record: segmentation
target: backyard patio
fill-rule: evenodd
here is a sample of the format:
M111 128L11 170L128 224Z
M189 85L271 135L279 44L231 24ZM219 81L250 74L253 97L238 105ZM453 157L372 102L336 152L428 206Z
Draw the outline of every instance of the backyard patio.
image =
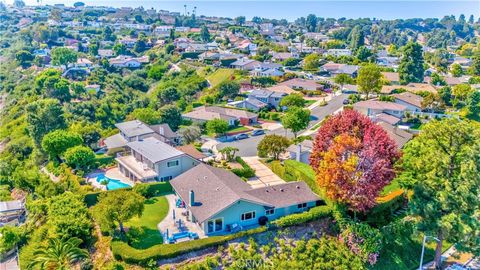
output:
M186 231L197 234L199 238L204 238L206 237L204 232L199 225L188 220L187 210L185 208L177 207L177 201L178 197L174 194L170 194L165 196L169 206L169 212L165 218L158 224L158 230L164 235L168 231L169 237L174 233L182 232L186 232ZM189 237L177 240L177 242L188 241L190 240ZM182 226L179 229L179 219Z

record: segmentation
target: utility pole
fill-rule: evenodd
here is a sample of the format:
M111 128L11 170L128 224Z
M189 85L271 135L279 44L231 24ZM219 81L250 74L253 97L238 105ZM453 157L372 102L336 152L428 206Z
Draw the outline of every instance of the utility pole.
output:
M438 243L440 240L438 238L431 236L424 235L422 245L422 249L421 253L420 264L418 269L421 270L423 270L423 261L425 245L427 238L430 238L428 237L435 239Z

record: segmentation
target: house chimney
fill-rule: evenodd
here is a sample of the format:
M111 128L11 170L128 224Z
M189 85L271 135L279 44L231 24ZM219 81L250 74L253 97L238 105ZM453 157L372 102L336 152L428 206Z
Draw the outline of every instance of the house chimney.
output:
M190 190L189 195L190 202L190 206L194 206L195 204L195 200L194 191L192 190Z

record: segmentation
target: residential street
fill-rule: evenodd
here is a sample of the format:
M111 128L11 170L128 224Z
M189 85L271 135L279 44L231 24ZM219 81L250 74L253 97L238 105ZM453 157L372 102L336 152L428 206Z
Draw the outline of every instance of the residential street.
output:
M326 106L318 106L311 111L312 120L309 125L309 129L310 128L324 119L326 116L331 114L342 108L343 104L343 100L349 96L346 94L341 94L341 95L333 97ZM259 136L251 137L243 140L228 142L220 143L215 146L217 150L221 149L225 147L230 146L235 147L239 149L238 154L240 156L257 156L257 146L259 142L260 142L264 135ZM270 131L266 131L266 134L274 134L286 136L292 139L294 135L289 131L287 131L282 127ZM303 132L299 132L300 135Z

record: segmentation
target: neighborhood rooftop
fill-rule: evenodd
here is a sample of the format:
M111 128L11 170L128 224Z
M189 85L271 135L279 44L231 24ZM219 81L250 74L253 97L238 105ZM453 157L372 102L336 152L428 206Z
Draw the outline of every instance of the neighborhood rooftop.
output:
M136 152L140 153L144 157L154 163L164 160L176 157L184 154L184 153L157 139L152 137L149 137L142 140L127 143L127 146Z
M177 193L186 204L190 205L190 191L194 192L195 203L190 209L201 224L204 221L240 200L251 202L262 205L266 207L281 207L320 199L302 182L294 182L262 188L254 189L244 181L233 173L223 169L214 167L204 164L199 165L175 178L170 182Z
M118 129L128 137L132 137L146 134L155 132L151 129L151 128L142 122L138 120L134 120L132 121L124 122L116 124L115 125Z

